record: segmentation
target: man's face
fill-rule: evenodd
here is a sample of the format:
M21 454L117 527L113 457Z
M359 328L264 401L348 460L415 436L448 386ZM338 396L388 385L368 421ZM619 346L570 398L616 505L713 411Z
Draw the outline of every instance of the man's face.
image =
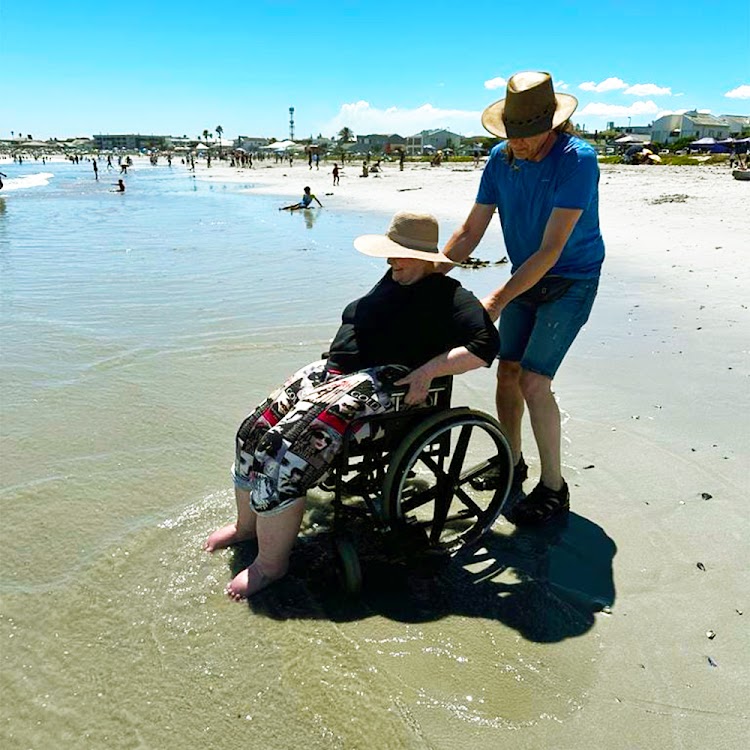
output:
M528 159L533 160L535 156L539 153L549 137L550 131L545 131L544 133L526 138L510 138L509 142L515 156L520 159Z

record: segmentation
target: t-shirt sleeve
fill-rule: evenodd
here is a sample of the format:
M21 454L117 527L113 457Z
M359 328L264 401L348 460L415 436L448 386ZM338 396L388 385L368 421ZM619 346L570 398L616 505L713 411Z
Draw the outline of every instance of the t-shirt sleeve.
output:
M589 205L596 192L599 178L599 169L596 155L593 150L588 149L583 151L571 151L565 154L557 183L553 200L553 207L585 210Z
M488 159L482 174L476 199L476 203L490 205L498 205L497 181L496 176L497 160L503 158L503 154L494 149Z
M458 287L454 296L453 322L455 337L458 346L465 346L469 352L482 359L490 366L493 362L499 350L499 334L484 308L476 297L470 292L462 287Z

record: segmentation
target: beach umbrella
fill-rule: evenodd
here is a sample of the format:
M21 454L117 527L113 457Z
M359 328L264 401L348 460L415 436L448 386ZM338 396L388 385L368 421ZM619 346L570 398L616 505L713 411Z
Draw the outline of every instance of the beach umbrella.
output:
M201 143L198 144L192 148L195 150L206 150L210 147L208 145Z

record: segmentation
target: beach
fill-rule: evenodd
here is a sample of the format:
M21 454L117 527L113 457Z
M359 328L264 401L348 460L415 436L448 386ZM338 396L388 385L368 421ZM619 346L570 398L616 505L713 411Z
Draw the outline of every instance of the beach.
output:
M128 239L128 204L119 204L125 237L112 251L84 302L110 310L104 289L147 278L143 289L124 286L113 312L81 327L83 307L60 319L37 352L33 344L49 317L30 309L36 294L59 295L60 281L15 265L34 218L14 214L16 193L0 194L0 250L3 254L3 327L23 325L23 337L7 332L3 414L3 577L0 631L4 683L0 727L3 748L173 748L239 742L267 748L586 748L739 748L750 725L749 602L746 555L750 523L744 491L750 479L750 314L747 301L750 186L732 179L728 168L601 165L600 216L607 253L595 308L554 381L563 421L563 472L571 489L571 515L567 528L520 534L502 518L477 555L435 575L371 564L361 600L349 602L337 592L326 541L326 494L314 492L289 579L242 606L229 601L221 591L243 556L230 550L210 556L199 549L209 531L233 517L229 464L237 421L295 366L317 358L335 327L342 303L363 293L382 270L374 259L350 259L352 232L384 232L390 215L401 208L432 212L439 219L443 244L473 204L481 173L469 163L386 165L381 175L361 179L357 163L344 166L339 187L331 187L332 159L317 170L260 163L252 170L198 166L195 206L207 231L223 233L237 253L252 233L268 232L252 254L232 259L218 246L200 254L196 227L163 258L145 250L171 234L155 206L143 206L144 237ZM494 372L482 369L457 378L453 402L494 413ZM479 298L508 277L505 264L455 273ZM307 184L325 206L306 218L275 211L301 195ZM500 228L495 221L474 256L495 262L503 256ZM242 313L243 279L260 279L253 311ZM123 200L136 201L146 159L137 161ZM524 434L531 484L539 474L529 423ZM113 208L98 195L85 199L110 222ZM162 299L176 308L157 321ZM264 208L247 221L249 201ZM159 195L177 194L176 180Z

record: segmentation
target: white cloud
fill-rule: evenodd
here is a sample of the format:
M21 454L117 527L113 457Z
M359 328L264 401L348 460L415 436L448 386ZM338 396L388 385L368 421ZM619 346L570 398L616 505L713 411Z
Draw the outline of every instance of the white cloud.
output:
M569 88L569 84L564 81L560 80L561 81L554 82L554 88L557 90L568 90Z
M658 107L654 102L650 101L644 102L638 101L628 106L618 105L613 105L593 102L588 104L579 111L578 117L585 115L605 117L633 117L641 115L648 115L658 112Z
M743 99L750 99L750 85L744 84L746 85L741 85L736 88L731 90L723 95L728 98Z
M661 87L652 83L648 83L644 84L636 84L627 88L623 93L627 95L642 96L655 96L666 95L670 96L672 93L671 88L667 87Z
M343 104L337 114L319 130L330 136L336 135L343 127L348 127L356 134L363 135L373 133L397 133L403 136L409 136L426 129L445 128L459 134L474 134L482 132L481 121L481 111L475 111L440 109L429 104L410 109L392 107L385 109L379 109L362 100L357 102Z
M507 81L502 77L498 77L491 79L484 82L484 87L487 89L492 90L505 87L507 85Z
M620 89L627 88L628 84L616 77L610 77L597 84L592 81L582 83L579 87L582 90L600 93Z

